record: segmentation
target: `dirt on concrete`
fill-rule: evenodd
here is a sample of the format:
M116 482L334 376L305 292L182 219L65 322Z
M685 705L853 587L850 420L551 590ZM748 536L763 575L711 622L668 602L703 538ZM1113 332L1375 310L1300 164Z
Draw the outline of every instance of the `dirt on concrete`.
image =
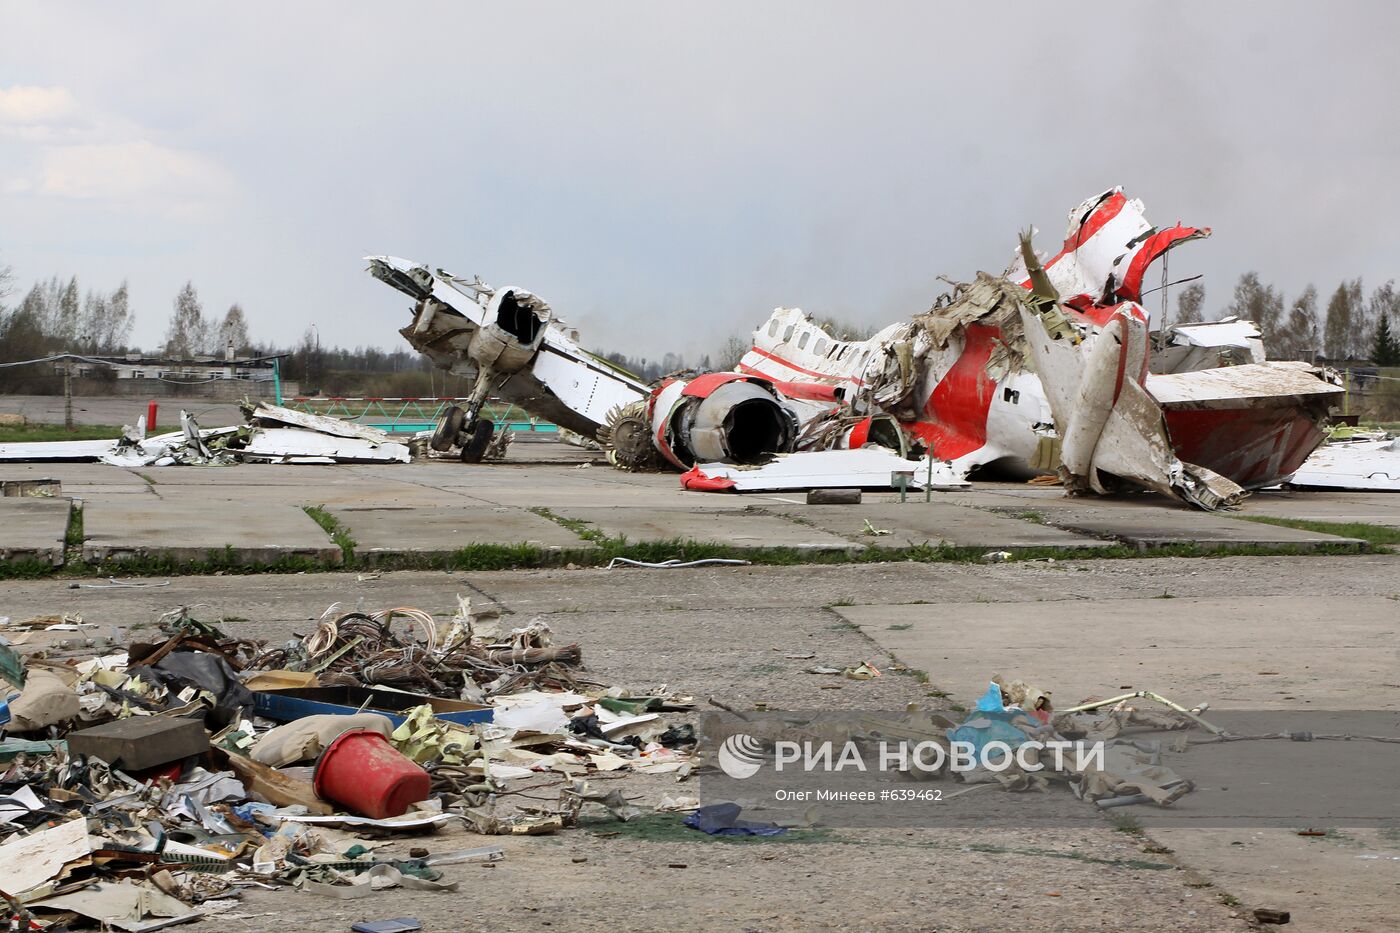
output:
M297 891L250 891L239 904L188 928L254 932L293 917L300 929L342 931L358 920L414 915L429 929L921 929L1212 930L1248 928L1248 904L1210 875L1104 817L1098 828L1036 830L824 829L735 843L683 828L678 815L652 812L665 792L689 789L669 775L600 776L598 787L615 782L648 816L627 825L601 815L553 837L481 837L456 828L392 842L390 854L420 845L439 852L501 842L508 854L500 863L449 866L445 878L463 882L455 894L386 891L366 901L336 901ZM309 629L332 602L346 609L411 605L443 615L454 610L458 593L497 607L514 623L543 617L561 640L581 643L586 667L606 682L638 687L658 685L742 707L853 709L948 708L970 687L900 669L898 659L840 617L842 606L914 605L937 617L951 603L1132 599L1162 593L1387 594L1397 589L1394 557L1364 557L1103 561L978 565L893 563L856 566L708 568L693 570L557 570L458 574L418 572L176 578L164 587L73 589L60 580L4 583L6 613L16 618L58 611L80 611L85 620L128 629L151 626L157 614L184 603L237 635L278 640ZM873 663L885 676L864 682L804 673L811 665L848 666ZM526 790L546 801L558 793L546 779Z

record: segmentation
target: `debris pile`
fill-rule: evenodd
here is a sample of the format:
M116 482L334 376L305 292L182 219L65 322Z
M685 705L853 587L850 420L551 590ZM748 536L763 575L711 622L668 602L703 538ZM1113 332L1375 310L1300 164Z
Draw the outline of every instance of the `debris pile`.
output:
M315 415L265 403L244 401L242 408L246 421L243 425L207 429L201 428L192 414L180 411L181 430L147 437L144 416L114 440L72 441L0 444L0 462L72 462L93 461L128 467L183 465L224 465L238 462L316 464L343 463L409 463L413 456L409 446L392 440L387 431L329 416Z
M399 857L376 851L402 835L456 825L480 834L548 834L575 822L590 803L623 820L639 814L620 790L594 791L588 779L620 770L689 776L697 738L691 723L664 721L663 713L691 710L692 701L663 687L635 692L601 683L586 671L578 644L557 645L541 620L514 628L463 600L446 620L413 608L344 612L332 605L313 630L278 645L236 638L180 609L161 617L158 639L130 639L123 648L76 615L3 625L0 650L0 886L4 915L35 929L84 919L136 932L232 909L242 889L291 887L338 898L367 896L386 887L451 892L457 883L442 881L442 865L504 857L497 846ZM694 798L677 796L669 809L694 809Z

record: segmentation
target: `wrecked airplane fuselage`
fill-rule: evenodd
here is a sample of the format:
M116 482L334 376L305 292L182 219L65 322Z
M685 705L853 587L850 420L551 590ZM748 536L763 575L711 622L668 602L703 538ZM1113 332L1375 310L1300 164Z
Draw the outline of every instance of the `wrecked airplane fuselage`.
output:
M1264 362L1258 332L1247 322L1230 321L1148 332L1149 315L1139 302L1146 271L1168 248L1210 235L1204 227L1153 228L1142 216L1142 205L1114 188L1072 210L1064 243L1057 255L1044 260L1025 247L1001 277L984 274L941 297L929 311L863 341L837 341L797 309L778 309L760 329L739 369L775 379L803 380L843 390L851 403L804 418L804 437L815 420L832 426L806 449L864 446L881 417L895 418L902 433L963 477L985 465L1057 473L1070 491L1106 492L1126 487L1153 488L1207 509L1233 502L1246 490L1285 480L1323 439L1322 426L1341 391L1309 366Z
M700 488L718 464L759 471L777 455L883 446L925 474L958 483L979 468L993 466L1017 474L1056 473L1071 492L1150 488L1207 509L1234 503L1245 490L1279 483L1297 469L1323 438L1322 426L1342 391L1307 365L1265 362L1258 332L1249 322L1225 321L1149 332L1149 315L1140 303L1147 270L1172 247L1209 236L1209 228L1152 226L1144 219L1141 203L1114 187L1072 210L1062 247L1049 259L1034 254L1027 237L1006 273L956 285L926 312L862 341L838 340L797 309L778 309L757 331L736 372L701 374L649 386L583 349L542 300L519 288L496 289L393 257L370 257L370 273L413 298L413 323L400 333L441 368L476 379L467 408L448 410L431 443L441 451L460 444L464 461L479 459L492 431L479 412L491 394L603 444L619 469L676 468L687 472L689 488ZM895 472L880 467L867 485L889 485ZM804 468L783 460L784 484Z
M450 407L433 433L430 445L441 452L460 446L463 461L480 461L488 448L495 426L480 414L488 396L515 403L532 414L592 440L605 440L630 452L632 469L653 466L658 458L686 470L698 458L719 458L747 464L792 449L798 422L771 381L741 374L707 375L687 381L669 381L655 390L608 361L583 349L542 299L518 287L493 288L479 279L465 280L400 258L367 257L371 274L414 299L412 323L399 332L440 369L475 380L466 408Z

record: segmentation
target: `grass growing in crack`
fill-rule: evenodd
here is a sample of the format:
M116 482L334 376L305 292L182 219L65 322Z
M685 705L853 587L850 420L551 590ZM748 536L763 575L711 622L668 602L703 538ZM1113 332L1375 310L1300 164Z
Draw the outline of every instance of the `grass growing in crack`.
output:
M150 486L154 486L158 484L155 479L149 475L143 472L133 470L132 472L144 481Z
M1110 820L1115 831L1135 836L1142 836L1145 831L1143 827L1137 819L1131 815L1118 813L1111 815Z
M1361 522L1331 522L1258 515L1237 515L1232 517L1253 522L1364 540L1373 546L1373 552L1389 554L1388 545L1400 545L1400 529Z
M330 513L322 506L303 506L303 511L325 531L336 545L341 549L344 562L348 565L353 564L356 541L350 536L349 531L335 516Z
M1045 525L1046 521L1043 514L1034 510L1025 510L1015 514L1014 517L1034 524Z
M547 519L573 532L584 540L599 543L609 540L605 534L588 522L563 516L546 507L530 507L528 511Z
M80 501L74 500L70 508L64 539L65 549L71 556L75 548L78 553L72 556L80 557L81 548L85 539L83 505Z
M930 682L930 678L927 672L921 669L910 667L890 667L889 670L896 674L906 676L913 677L919 684L927 686Z

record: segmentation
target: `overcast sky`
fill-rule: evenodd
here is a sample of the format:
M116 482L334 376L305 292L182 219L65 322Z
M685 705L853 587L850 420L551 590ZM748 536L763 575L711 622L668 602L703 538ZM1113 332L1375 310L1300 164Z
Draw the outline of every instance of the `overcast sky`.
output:
M1171 277L1205 272L1208 309L1222 307L1239 272L1252 268L1293 296L1310 280L1327 294L1343 276L1363 276L1369 288L1400 273L1400 129L1394 97L1400 88L1400 3L718 3L260 3L216 4L0 2L0 263L13 266L20 291L55 272L106 291L129 279L140 345L158 343L179 285L191 278L210 312L242 303L255 339L291 343L314 321L325 344L398 346L407 301L363 272L362 254L391 253L538 292L595 347L651 356L672 348L693 358L787 304L864 323L888 323L927 308L942 274L960 278L1005 268L1021 226L1037 225L1039 247L1054 250L1072 206L1115 183L1145 201L1152 222L1211 225L1215 236L1172 254Z

